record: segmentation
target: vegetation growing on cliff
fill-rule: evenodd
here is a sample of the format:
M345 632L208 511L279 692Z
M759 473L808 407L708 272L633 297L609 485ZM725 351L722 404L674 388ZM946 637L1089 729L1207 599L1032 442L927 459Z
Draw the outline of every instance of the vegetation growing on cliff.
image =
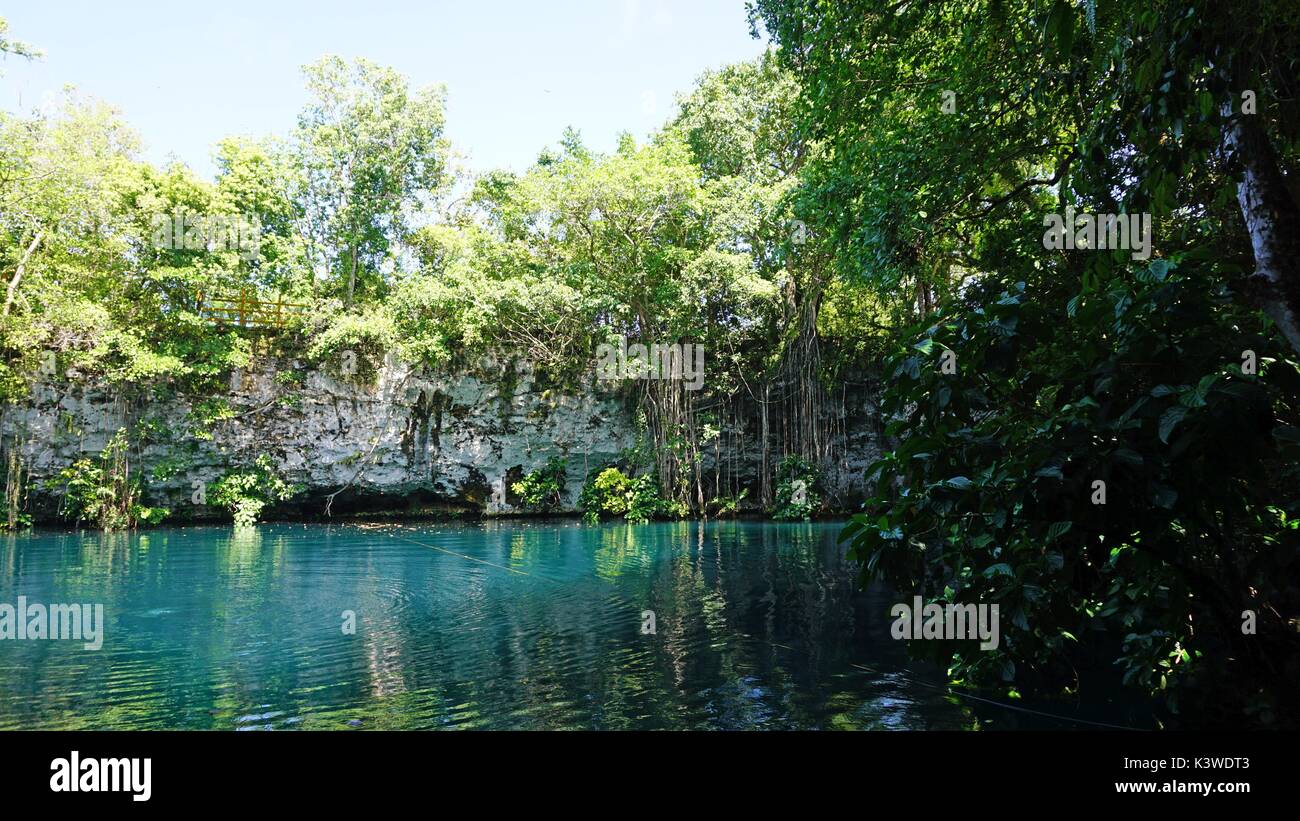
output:
M567 472L565 461L562 457L551 457L544 466L526 474L522 480L513 484L512 491L519 495L524 505L531 509L547 512L556 510L562 505Z
M80 459L62 470L57 479L49 481L50 487L61 489L63 506L60 512L68 521L85 522L106 532L134 527L138 524L157 524L169 514L165 508L147 506L141 503L141 481L132 474L125 429L119 429L95 458Z
M398 74L372 63L327 57L303 70L310 98L289 140L227 138L216 147L217 176L208 182L177 163L160 169L138 159L138 140L111 107L71 94L55 114L0 115L5 173L0 179L0 264L8 278L0 372L6 402L24 397L32 379L102 379L130 402L165 387L195 396L194 436L207 436L231 373L261 352L300 358L347 384L371 387L386 356L442 370L472 370L483 357L528 364L541 379L573 389L590 380L598 344L696 345L707 353L704 389L672 379L627 380L621 386L645 421L657 492L677 509L706 510L708 498L752 499L765 508L774 504L775 465L788 453L819 463L833 459L833 431L821 422L843 414L831 381L852 360L881 349L893 317L908 315L896 300L847 279L830 284L827 245L803 231L807 168L819 149L794 135L798 83L770 56L706 73L659 132L643 145L625 135L611 155L594 152L570 129L524 173L463 174L442 134L442 91L410 88ZM207 303L224 293L303 305L274 335L213 322ZM748 437L761 440L760 486L742 487L738 471L704 470L705 446L716 456ZM845 321L846 312L873 317L869 323ZM763 430L744 429L757 416Z
M255 524L265 508L293 497L300 489L287 482L280 476L272 459L267 454L261 454L249 468L228 471L218 478L211 488L211 502L225 508L230 512L237 527L246 527Z
M584 518L590 523L596 523L606 517L621 518L633 524L644 524L655 518L670 516L684 516L688 511L683 504L661 498L653 473L643 473L638 476L630 477L617 467L609 467L590 478L580 495L579 506L584 512Z

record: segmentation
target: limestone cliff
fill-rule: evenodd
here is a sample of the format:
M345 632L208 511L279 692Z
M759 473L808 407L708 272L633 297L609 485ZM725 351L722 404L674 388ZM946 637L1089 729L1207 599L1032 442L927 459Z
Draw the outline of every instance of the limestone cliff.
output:
M525 367L488 362L474 374L430 374L390 358L378 369L372 385L350 384L323 370L304 369L298 362L263 360L257 368L235 373L223 397L158 394L126 401L119 392L75 376L35 382L29 401L5 409L0 429L6 449L18 448L30 476L32 507L39 521L52 514L56 498L41 485L75 460L99 452L120 427L133 430L132 472L143 479L147 501L171 508L171 522L222 516L206 503L202 489L228 471L267 453L286 479L304 489L279 515L315 516L375 513L473 513L490 515L521 513L510 485L557 454L568 462L564 510L573 511L587 473L619 462L637 440L637 421L627 400L593 380L589 386L564 390L545 386ZM860 496L862 471L878 452L873 403L865 396L846 408L840 458L826 477L833 499L843 508ZM758 436L741 434L722 454L706 447L704 471L709 476L719 455L740 487L756 487L761 460ZM224 418L198 422L197 405L220 398L229 409Z

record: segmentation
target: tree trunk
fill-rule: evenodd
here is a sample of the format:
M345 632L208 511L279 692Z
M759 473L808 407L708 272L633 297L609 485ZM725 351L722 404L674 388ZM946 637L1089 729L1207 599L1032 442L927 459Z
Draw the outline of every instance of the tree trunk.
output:
M354 297L357 264L356 259L356 249L353 245L350 249L350 254L351 258L348 285L347 298L346 305L351 307Z
M1242 171L1238 187L1238 202L1253 247L1256 269L1248 281L1249 294L1274 321L1296 351L1300 353L1300 209L1288 189L1267 136L1251 115L1237 115L1228 123L1225 144Z
M760 468L760 504L768 508L773 500L770 474L769 455L770 444L769 439L769 405L771 385L770 381L764 385L760 409L760 432L759 436L761 457Z
M6 299L1 316L8 316L17 293L18 288L24 275L26 266L42 240L44 235L44 231L39 231L34 238L19 262L13 276L8 285Z

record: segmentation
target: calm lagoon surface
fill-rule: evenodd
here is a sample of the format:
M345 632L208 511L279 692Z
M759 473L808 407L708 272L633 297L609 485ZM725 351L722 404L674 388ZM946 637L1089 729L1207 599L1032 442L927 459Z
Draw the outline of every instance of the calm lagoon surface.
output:
M836 539L839 523L696 522L587 526L575 521L492 521L480 524L264 525L255 528L189 527L106 535L90 531L0 537L0 603L102 603L105 621L102 648L88 651L80 641L0 640L0 729L948 729L1073 726L950 695L939 671L909 665L902 642L891 639L889 607L902 599L882 588L857 589L857 569Z

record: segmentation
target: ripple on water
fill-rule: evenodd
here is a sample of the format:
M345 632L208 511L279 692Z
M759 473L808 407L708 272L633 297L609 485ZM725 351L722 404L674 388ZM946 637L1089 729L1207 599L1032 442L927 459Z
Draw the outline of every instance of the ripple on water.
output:
M901 648L887 637L886 605L854 590L854 572L833 540L839 526L779 526L738 523L584 527L504 522L473 526L265 526L238 532L223 528L160 529L102 541L68 534L39 534L0 541L0 603L36 594L44 601L97 601L105 605L104 648L88 652L70 642L0 642L0 728L425 729L956 727L970 724L967 711L901 674ZM655 634L641 633L644 610L655 613Z

